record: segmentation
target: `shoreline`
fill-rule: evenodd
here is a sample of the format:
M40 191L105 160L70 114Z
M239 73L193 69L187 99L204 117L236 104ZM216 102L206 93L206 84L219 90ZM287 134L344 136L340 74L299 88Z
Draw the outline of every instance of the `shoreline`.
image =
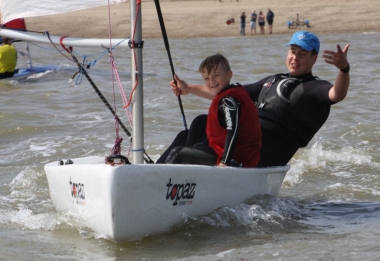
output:
M280 34L291 34L299 30L310 31L317 34L344 33L380 32L380 23L378 23L378 11L380 11L380 1L374 0L321 0L317 3L311 0L282 0L280 4L275 0L269 0L263 5L259 0L240 0L236 2L225 0L220 1L216 0L211 1L197 0L173 0L169 1L162 1L160 4L167 34L169 38L182 38L186 39L197 38L222 37L270 37L270 34L257 34L251 36L249 22L251 13L254 8L257 14L261 9L265 16L269 7L275 14L273 29L273 35ZM51 35L61 35L74 37L109 38L108 7L104 6L91 9L50 16L26 18L28 30L37 31L49 31ZM112 37L117 38L127 38L130 34L130 2L110 6ZM142 38L147 39L163 38L161 31L154 2L150 0L141 3L142 23ZM303 26L297 29L288 29L287 22L295 18L298 12L301 19L309 19L311 27ZM240 15L243 10L246 14L246 36L240 36ZM234 17L235 23L227 25L226 21ZM268 32L268 27L266 23L264 31ZM257 24L256 32L261 31Z

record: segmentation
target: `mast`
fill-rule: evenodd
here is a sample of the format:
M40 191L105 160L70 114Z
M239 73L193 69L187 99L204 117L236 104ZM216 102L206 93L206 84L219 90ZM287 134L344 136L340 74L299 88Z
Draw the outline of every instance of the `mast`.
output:
M33 67L30 54L29 46L29 42L26 42L26 46L25 49L27 53L27 68L31 69Z
M133 97L132 109L133 111L133 129L132 133L133 163L138 164L144 163L144 125L143 102L143 81L142 74L143 76L142 55L142 36L141 13L141 0L137 0L139 3L138 9L136 5L136 0L132 0L130 1L131 33L131 41L134 41L134 48L131 48L131 64L132 68L131 74L132 86L135 86L136 79L138 82ZM136 68L138 71L137 73Z

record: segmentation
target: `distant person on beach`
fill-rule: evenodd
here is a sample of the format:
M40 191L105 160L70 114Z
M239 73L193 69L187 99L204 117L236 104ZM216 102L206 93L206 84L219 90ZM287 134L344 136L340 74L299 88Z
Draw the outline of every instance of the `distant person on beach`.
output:
M242 12L242 15L240 17L241 24L240 29L241 27L240 31L240 34L243 35L245 35L245 27L246 17L245 12Z
M233 74L228 61L222 54L215 54L204 59L199 67L199 71L202 75L206 88L213 98L208 114L206 126L206 139L198 146L185 147L181 146L172 149L165 162L173 164L191 164L216 166L255 167L259 161L261 142L261 129L256 107L244 89L240 84L229 84ZM175 81L171 81L171 85L176 85L176 82L183 82L175 75Z
M268 25L269 29L269 33L272 34L273 22L274 17L274 13L271 11L272 10L268 8L268 12L266 16L266 18Z
M4 37L2 39L2 45L0 48L0 79L9 78L9 77L13 77L15 69L17 62L17 53L16 49L12 44L12 39Z
M256 23L257 15L255 10L253 10L251 14L251 19L250 24L251 34L252 34L254 30L255 35L256 33Z
M262 12L261 10L259 13L258 19L258 23L260 27L260 30L261 34L265 34L265 30L264 25L265 27L265 17Z
M338 69L334 85L327 81L322 80L312 75L312 69L317 59L320 48L320 42L317 36L312 33L304 31L295 32L287 45L289 47L286 60L288 73L269 76L255 83L249 84L243 86L251 98L255 102L258 109L262 132L262 145L258 167L279 166L287 164L299 148L305 147L325 122L329 116L331 105L342 101L347 93L350 81L349 73L350 69L347 55L350 44L346 45L343 49L337 44L337 51L325 50L322 56L325 62L334 66ZM189 131L183 131L179 133L173 143L163 155L165 157L173 146L178 146L185 143L189 146L203 140L205 135L207 115L200 115L193 120ZM177 84L171 84L172 91L177 95L185 95L189 93L211 100L214 96L204 85L190 84L178 79ZM163 160L159 158L158 162Z

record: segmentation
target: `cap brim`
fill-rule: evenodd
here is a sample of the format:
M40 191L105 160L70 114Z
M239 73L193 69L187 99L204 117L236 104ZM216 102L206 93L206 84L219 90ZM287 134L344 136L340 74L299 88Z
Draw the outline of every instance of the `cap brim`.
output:
M307 51L311 51L315 48L311 46L302 41L290 41L286 46L292 45L296 45Z

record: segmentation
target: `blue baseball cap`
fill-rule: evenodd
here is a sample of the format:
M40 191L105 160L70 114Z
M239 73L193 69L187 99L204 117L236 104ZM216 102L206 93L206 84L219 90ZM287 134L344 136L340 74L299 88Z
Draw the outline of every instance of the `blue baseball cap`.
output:
M290 41L286 46L292 45L296 45L301 47L302 48L307 51L310 51L315 50L318 54L319 52L320 46L320 42L318 38L315 34L305 31L299 31L294 33Z

